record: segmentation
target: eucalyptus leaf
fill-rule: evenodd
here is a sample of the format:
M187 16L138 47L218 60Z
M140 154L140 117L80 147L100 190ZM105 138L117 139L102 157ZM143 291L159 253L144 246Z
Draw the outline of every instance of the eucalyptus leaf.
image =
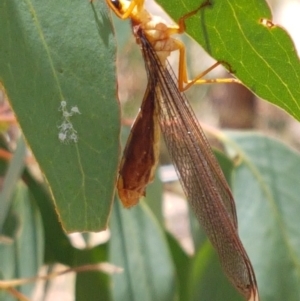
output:
M221 63L235 76L239 79L252 91L260 97L284 109L296 119L300 120L300 92L299 88L300 68L299 58L292 40L286 31L279 25L272 23L272 15L266 0L210 0L211 5L203 8L194 16L186 20L186 32L193 38L214 58ZM196 9L206 1L184 0L156 0L176 22L184 15Z
M253 133L226 132L226 136L223 140L228 148L236 151L238 162L233 174L233 192L235 197L238 215L239 229L241 238L248 253L256 273L261 299L265 301L277 301L284 300L295 301L300 299L300 271L299 267L300 257L300 225L299 221L300 203L299 199L300 191L299 181L300 177L300 154L277 140L261 135Z
M58 1L35 0L30 2L23 0L2 0L0 4L0 79L26 139L43 172L50 187L60 220L66 231L98 231L106 227L112 201L119 153L119 109L115 94L116 80L114 63L115 59L115 47L110 19L105 3L101 1Z

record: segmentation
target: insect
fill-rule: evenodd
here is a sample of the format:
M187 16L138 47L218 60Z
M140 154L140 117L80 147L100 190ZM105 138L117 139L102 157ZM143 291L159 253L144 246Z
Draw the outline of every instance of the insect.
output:
M117 185L119 196L125 207L135 206L141 196L145 195L145 187L153 178L158 159L158 151L159 139L161 131L185 193L195 214L219 256L221 264L226 275L238 291L249 301L259 301L257 286L254 272L251 263L238 235L237 229L238 225L234 200L229 187L198 121L185 96L182 92L192 85L210 82L239 82L235 80L224 79L210 80L202 79L206 74L219 64L218 62L192 80L188 80L185 59L185 49L183 43L171 37L176 33L183 33L185 26L184 20L206 6L210 5L210 1L205 1L200 7L180 19L177 26L169 26L161 18L151 15L144 7L144 0L134 0L130 2L126 0L105 0L110 8L122 19L130 18L132 22L133 32L140 47L145 61L148 83L142 104L131 130L121 163ZM171 51L179 50L179 70L177 79L167 59Z
M72 106L70 112L67 109L67 103L64 99L60 104L59 111L62 111L63 122L58 126L59 131L58 138L62 143L67 143L71 141L72 142L77 143L78 141L78 137L77 132L74 128L73 125L70 120L73 115L77 114L81 114L78 108L78 106Z

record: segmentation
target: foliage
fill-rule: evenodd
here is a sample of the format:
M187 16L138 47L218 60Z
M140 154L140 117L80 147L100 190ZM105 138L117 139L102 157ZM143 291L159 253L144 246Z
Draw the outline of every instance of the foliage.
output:
M11 161L1 160L0 171L5 183L0 196L0 222L2 238L0 242L0 273L2 280L34 276L42 264L62 263L70 267L108 261L124 269L123 273L110 276L98 271L78 274L76 281L76 300L242 300L223 275L214 252L199 228L191 227L196 251L193 256L186 254L177 240L166 231L162 218L161 197L161 183L157 180L148 191L146 201L126 212L117 201L113 203L114 187L119 156L120 109L116 98L115 45L110 16L104 1L81 1L1 0L0 8L0 81L6 92L26 140L38 162L48 185L38 182L24 164L24 143L20 141ZM224 132L219 137L231 157L220 156L224 173L230 177L238 211L239 233L252 262L256 273L262 301L299 300L300 296L300 252L298 214L300 207L299 196L300 154L278 141L261 134L246 132ZM299 120L300 112L298 80L300 76L300 64L291 40L284 30L269 23L262 25L261 19L273 20L269 9L262 0L215 1L212 7L200 12L187 23L187 31L215 58L222 61L246 85L258 95L277 105ZM73 247L65 232L103 230L108 223L111 210L110 228L112 236L109 242L81 251ZM173 0L158 1L175 20L195 7L195 1ZM30 294L33 287L29 285L20 287L21 293ZM10 300L9 293L2 291L0 300ZM1 149L9 150L2 140ZM238 158L237 164L232 158Z

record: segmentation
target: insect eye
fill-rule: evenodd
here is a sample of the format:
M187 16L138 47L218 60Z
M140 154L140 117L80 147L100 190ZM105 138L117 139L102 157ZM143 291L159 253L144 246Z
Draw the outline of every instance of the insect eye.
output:
M121 8L121 4L119 0L111 0L111 2L114 6L116 9L120 10Z

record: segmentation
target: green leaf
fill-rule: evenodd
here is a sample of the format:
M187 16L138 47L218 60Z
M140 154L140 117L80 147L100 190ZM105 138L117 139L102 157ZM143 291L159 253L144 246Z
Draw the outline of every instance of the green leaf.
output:
M98 231L105 228L113 196L119 150L119 109L115 94L115 49L111 25L105 3L97 0L92 4L88 1L54 1L38 0L28 1L5 0L0 2L0 78L26 139L34 154L50 186L61 222L66 231ZM71 112L71 107L78 108L80 113L64 118L61 101L66 101L65 112ZM78 143L71 139L72 133L78 137ZM66 124L74 129L65 129ZM67 139L62 141L65 133Z
M110 277L102 272L92 271L94 272L78 273L76 276L76 301L86 300L93 301L103 300L107 301L111 300ZM92 249L82 250L84 251L78 250L75 251L74 261L71 266L78 266L86 264L95 264L108 261L108 244L102 244Z
M195 214L189 205L189 208L188 213L190 229L194 247L196 250L201 247L203 246L207 239L207 237Z
M164 225L163 208L162 209L163 203L162 205L163 193L163 184L160 179L159 176L159 169L157 169L155 175L153 182L153 183L149 184L146 190L146 194L145 201L147 205L148 205L152 212L155 216L161 227L165 226Z
M164 235L158 224L145 204L140 204L129 210L123 210L118 199L115 204L111 221L110 262L118 266L123 267L124 271L122 274L117 274L112 276L113 284L112 288L113 292L113 299L116 301L120 300L125 301L139 300L148 301L154 300L169 301L175 299L175 292L174 288L175 282L175 271Z
M24 168L24 163L26 155L26 147L25 142L22 136L21 136L18 141L15 153L9 163L8 169L5 176L2 189L0 195L0 202L1 206L0 215L0 228L1 230L6 217L6 215L11 205L12 197L14 191L17 183Z
M46 188L43 184L36 180L27 169L25 169L22 177L24 181L27 185L32 197L37 205L41 215L42 219L45 238L45 263L54 263L59 262L63 264L71 266L73 261L74 249L71 244L67 236L63 230L59 222L58 217L52 204L50 195Z
M230 71L258 96L281 107L300 121L300 92L299 88L300 70L299 59L293 43L287 32L279 26L269 27L261 23L261 19L272 21L271 12L266 2L261 0L211 0L212 6L203 8L196 16L188 18L186 32L193 38L213 57L218 61L224 62L224 66ZM203 1L189 0L185 1L179 0L172 1L166 0L158 0L158 2L174 20L178 21L183 15L196 9Z
M215 155L228 183L229 183L229 186L231 186L232 173L234 168L234 165L231 159L223 153L218 150L214 149L214 155Z
M177 280L179 295L179 300L183 301L188 300L188 287L189 287L188 283L189 279L187 276L188 275L191 268L192 259L186 254L178 242L171 234L167 233L166 233L168 241L170 251L172 255L174 264L176 268Z
M276 140L260 135L252 133L242 133L226 132L227 136L223 139L227 147L236 152L239 159L233 178L233 190L237 206L240 236L248 253L256 273L261 299L265 301L277 301L284 300L295 301L300 299L300 232L299 221L300 203L299 199L300 191L299 185L300 173L300 155L296 152Z
M10 240L2 241L0 245L0 267L1 273L4 279L35 277L43 262L44 250L44 239L41 216L34 202L31 201L26 187L21 183L19 183L15 192L10 213L4 226L4 229L8 230L12 235ZM30 294L34 284L27 284L19 288L19 291L27 295ZM12 231L12 219L15 219L14 227L14 231Z
M188 300L211 300L234 301L240 301L244 299L240 295L233 287L225 276L220 265L219 260L216 253L208 241L203 246L196 254L194 259L191 265L191 270L189 280L189 288L190 296Z

